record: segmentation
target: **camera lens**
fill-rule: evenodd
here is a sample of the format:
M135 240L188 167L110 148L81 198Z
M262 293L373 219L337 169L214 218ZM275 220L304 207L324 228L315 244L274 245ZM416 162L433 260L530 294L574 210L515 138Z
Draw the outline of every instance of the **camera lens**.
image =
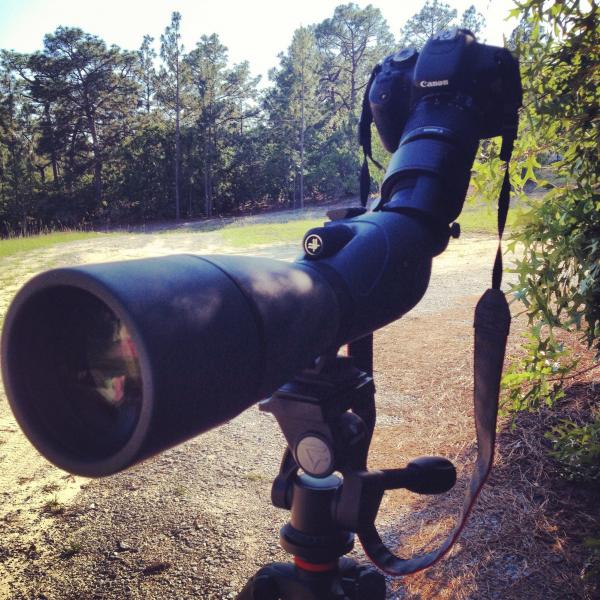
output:
M8 359L14 375L10 384L20 397L26 399L28 426L36 439L44 439L59 454L70 453L79 461L96 460L109 457L121 450L131 437L139 420L143 400L141 368L136 347L126 325L103 301L86 291L69 286L57 286L46 290L27 301L14 324L14 339L18 340Z

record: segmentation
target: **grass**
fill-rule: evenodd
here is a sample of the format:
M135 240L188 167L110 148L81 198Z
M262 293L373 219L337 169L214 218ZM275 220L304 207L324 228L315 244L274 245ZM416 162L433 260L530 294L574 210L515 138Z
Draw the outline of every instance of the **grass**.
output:
M263 473L259 473L254 471L247 473L243 476L247 479L252 482L260 482L269 481L270 477Z
M462 233L486 233L497 234L497 212L486 206L473 206L466 204L462 212L456 220L460 224ZM506 228L509 231L515 223L518 211L511 209L508 213Z
M64 512L64 508L56 496L50 500L46 502L42 508L42 512L55 516L62 514Z
M296 220L282 223L252 224L242 226L233 224L225 227L221 232L222 237L225 243L230 246L242 248L256 245L282 243L301 242L307 230L323 225L324 218L318 219Z
M67 231L24 237L13 237L0 240L0 258L2 258L13 255L19 252L41 249L63 243L92 238L96 237L101 234L93 232L73 231Z
M317 219L308 219L292 220L281 223L255 223L244 225L234 223L221 227L206 229L212 231L218 230L224 244L231 247L242 249L254 246L271 244L300 243L308 229L323 225L325 217ZM94 232L72 231L65 231L27 237L17 237L0 240L0 259L21 252L41 249L64 243L85 239L91 239L110 234L103 234ZM472 206L466 205L458 220L463 232L495 233L497 229L497 217L495 212L486 206ZM516 212L511 210L508 216L507 229L515 222ZM178 229L162 233L181 233ZM197 233L202 236L202 231Z
M256 245L301 242L307 230L323 225L323 219L315 219L313 220L302 220L283 223L253 224L243 226L231 225L224 228L220 233L226 245L238 248L244 248ZM494 234L497 230L497 214L486 207L465 207L458 220L464 233L487 233ZM515 212L509 212L506 229L510 229L515 220Z
M188 495L190 493L188 488L183 485L177 485L174 489L173 491L175 496L180 497L184 497Z
M78 554L82 551L83 547L82 543L78 541L71 541L63 550L59 555L61 559L68 559Z
M58 484L54 483L47 483L49 484L45 484L42 488L43 493L51 493L59 491L60 487Z
M229 225L222 229L220 233L225 243L230 246L238 248L246 248L254 245L301 242L307 230L323 225L324 219L313 219L309 220L299 220L282 223L252 224L240 226L235 224ZM486 206L466 206L457 220L461 226L461 230L466 233L486 233L495 234L497 230L497 213ZM516 211L509 211L506 227L509 231L516 218Z

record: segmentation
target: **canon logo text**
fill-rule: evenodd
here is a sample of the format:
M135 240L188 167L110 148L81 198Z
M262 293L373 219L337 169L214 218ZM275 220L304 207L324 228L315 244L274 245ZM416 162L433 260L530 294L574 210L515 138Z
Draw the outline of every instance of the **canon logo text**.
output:
M419 86L424 88L433 87L445 86L449 85L449 80L445 79L446 80L430 81L420 81Z

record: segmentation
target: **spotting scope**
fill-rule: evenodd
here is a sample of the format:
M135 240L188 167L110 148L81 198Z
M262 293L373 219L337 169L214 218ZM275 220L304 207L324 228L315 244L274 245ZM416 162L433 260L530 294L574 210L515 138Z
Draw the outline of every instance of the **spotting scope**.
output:
M305 234L302 257L292 263L255 257L183 255L62 268L37 275L18 292L7 313L2 334L2 374L9 402L20 426L41 453L60 468L88 477L112 474L227 421L269 395L320 356L336 353L340 346L359 339L401 317L418 303L428 286L433 258L445 249L462 208L479 139L506 134L515 124L520 95L517 63L506 50L480 44L464 29L433 37L421 52L398 53L384 60L371 87L370 104L382 136L395 151L382 188L382 200L371 210L357 207L332 216L332 221ZM404 110L406 117L389 117ZM399 92L407 88L408 101Z

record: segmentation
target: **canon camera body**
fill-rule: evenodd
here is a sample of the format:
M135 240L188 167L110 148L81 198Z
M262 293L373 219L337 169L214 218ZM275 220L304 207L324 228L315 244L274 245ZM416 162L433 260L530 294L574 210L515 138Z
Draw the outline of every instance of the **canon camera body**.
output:
M381 191L382 201L397 207L412 208L409 196L393 198L403 189L410 189L413 197L416 178L421 178L421 185L431 184L432 189L423 189L417 195L422 208L422 197L430 198L432 217L447 223L455 219L460 212L469 183L471 166L480 140L502 135L507 146L502 153L509 154L517 131L518 113L522 97L518 62L508 49L478 43L470 30L452 29L440 33L430 39L420 53L412 48L406 48L386 57L375 69L368 96L371 113L384 147L393 153ZM443 203L435 201L441 192L444 197Z

